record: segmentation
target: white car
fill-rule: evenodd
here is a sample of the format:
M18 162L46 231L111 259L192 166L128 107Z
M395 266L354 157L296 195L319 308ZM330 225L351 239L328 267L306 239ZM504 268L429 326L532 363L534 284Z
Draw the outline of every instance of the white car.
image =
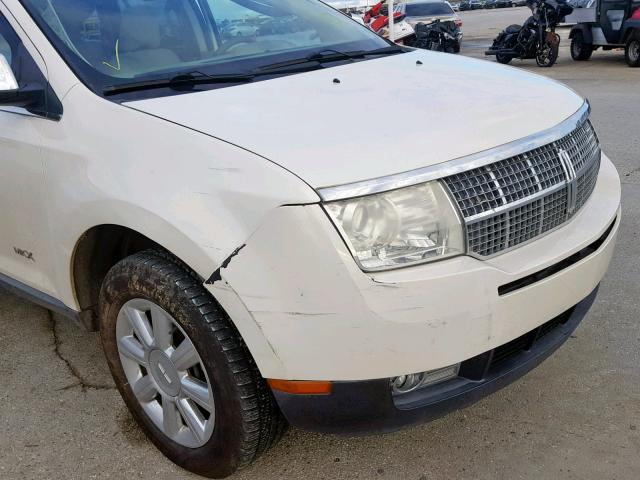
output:
M429 24L437 20L451 30L456 32L456 40L453 48L455 53L459 52L461 48L461 43L463 36L462 27L463 23L456 11L449 2L442 0L412 0L405 3L399 3L396 10L406 15L406 21L415 29L419 23Z
M559 347L584 317L609 266L620 222L620 182L614 165L601 150L585 100L559 83L500 65L426 51L404 51L315 0L129 0L1 0L0 13L0 283L47 308L100 331L108 364L125 402L153 443L176 464L205 476L223 477L252 462L278 439L287 423L312 430L356 434L389 431L430 419L470 403L523 375ZM353 127L369 122L371 97L403 114L402 127L371 132ZM251 39L221 38L219 27L241 21L261 27Z

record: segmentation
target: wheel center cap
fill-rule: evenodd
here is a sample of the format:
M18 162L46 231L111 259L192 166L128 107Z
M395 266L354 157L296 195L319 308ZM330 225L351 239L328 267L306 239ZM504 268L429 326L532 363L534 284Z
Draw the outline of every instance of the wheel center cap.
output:
M149 356L149 366L150 372L157 384L163 392L170 396L177 396L180 391L180 379L176 368L168 356L163 352L159 350L153 350Z

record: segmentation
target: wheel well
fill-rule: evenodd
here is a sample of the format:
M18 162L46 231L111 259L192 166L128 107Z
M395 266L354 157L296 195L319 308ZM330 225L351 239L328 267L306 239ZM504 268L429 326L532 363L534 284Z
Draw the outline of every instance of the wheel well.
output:
M147 237L131 229L116 225L101 225L92 228L83 234L76 244L71 267L74 293L81 310L80 317L84 325L91 330L97 330L98 326L97 317L97 304L102 283L108 271L121 260L135 253L151 248L161 248L158 244Z
M640 39L640 29L636 28L628 28L624 33L622 42L625 44L630 40L633 38L637 38Z
M591 31L590 27L583 25L575 25L571 30L569 36L570 39L574 38L577 32L582 33L584 42L588 44L592 44L593 40Z

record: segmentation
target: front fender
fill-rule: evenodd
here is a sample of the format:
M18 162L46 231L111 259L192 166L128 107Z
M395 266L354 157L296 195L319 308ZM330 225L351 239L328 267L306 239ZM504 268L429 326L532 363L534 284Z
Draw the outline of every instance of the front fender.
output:
M581 32L586 43L591 44L593 43L593 38L591 30L589 26L582 24L576 24L571 30L569 36L570 39L574 38L574 37L577 32Z
M124 226L144 235L179 257L205 279L263 222L268 213L282 205L313 203L319 200L315 192L297 177L262 157L201 133L103 99L79 84L64 99L64 115L60 122L40 122L40 129L46 166L48 213L51 223L51 255L54 261L54 281L49 282L58 289L51 294L72 308L77 307L71 288L70 265L75 245L82 234L96 225L111 224ZM87 127L87 111L103 128Z
M622 28L621 37L624 44L628 41L634 33L640 34L640 19L629 19L624 22Z

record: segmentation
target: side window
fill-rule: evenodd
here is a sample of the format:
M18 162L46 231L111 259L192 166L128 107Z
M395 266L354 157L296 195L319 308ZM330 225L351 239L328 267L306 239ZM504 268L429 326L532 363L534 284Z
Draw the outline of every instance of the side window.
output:
M4 55L4 56L9 64L11 63L11 50L8 43L5 39L3 35L0 33L0 54Z
M246 2L231 0L208 0L223 43L228 45L222 48L226 52L251 54L253 49L257 52L266 50L282 50L311 47L321 43L319 33L307 22L293 13L285 14L266 3L254 2Z
M17 81L20 85L31 82L45 84L46 80L43 76L21 40L4 15L0 12L0 53L6 58L7 62L10 66Z
M12 51L10 44L14 39L12 37L12 32L9 25L4 16L0 12L0 54L4 55L8 63L11 65L13 56Z
M14 64L16 57L15 51L16 45L16 40L15 35L9 25L2 13L0 13L0 54L5 58L0 58L0 62L3 68L0 69L0 88L10 90L16 88L16 84L13 78L9 75L5 75L7 65L9 66L15 75L16 68Z
M15 76L19 80L20 72L26 51L25 51L20 39L11 26L4 15L0 12L0 53L6 58L7 62L11 67Z
M21 40L9 23L4 15L0 12L0 52L6 59L13 73L15 79L7 79L0 71L0 84L3 88L10 90L27 85L31 85L35 88L41 88L44 94L42 101L35 101L25 109L31 113L51 118L59 118L62 112L62 106L48 84L47 80Z

